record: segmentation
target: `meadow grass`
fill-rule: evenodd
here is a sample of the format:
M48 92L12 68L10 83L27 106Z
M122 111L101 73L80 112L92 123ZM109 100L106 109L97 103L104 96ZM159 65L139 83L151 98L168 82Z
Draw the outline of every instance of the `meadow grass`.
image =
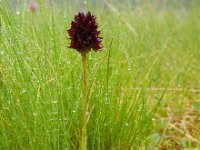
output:
M96 15L99 23L104 48L98 53L93 52L89 53L87 62L88 72L88 113L89 117L87 130L88 140L88 149L150 149L199 148L199 114L200 64L200 13L198 4L185 10L182 6L180 11L170 9L156 11L149 5L142 6L135 9L122 9L107 2L106 8L90 9ZM66 31L70 26L71 21L77 12L76 7L64 6L60 8L54 5L45 6L41 2L38 11L33 13L28 10L26 3L18 6L16 10L11 9L6 1L1 1L0 10L1 26L0 43L0 149L78 149L81 135L81 111L82 107L81 94L82 67L80 54L68 48L70 42ZM87 9L92 7L88 5Z

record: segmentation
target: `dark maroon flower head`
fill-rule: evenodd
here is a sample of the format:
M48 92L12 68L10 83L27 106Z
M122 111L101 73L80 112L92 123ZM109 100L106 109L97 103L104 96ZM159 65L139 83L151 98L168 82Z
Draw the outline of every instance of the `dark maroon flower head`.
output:
M100 31L96 28L98 28L96 20L96 17L89 12L87 14L81 13L75 16L74 21L72 21L71 26L71 27L68 31L71 41L70 48L76 49L78 52L82 53L86 53L90 51L92 49L95 51L97 51L102 48L101 44L102 40L102 37L99 37L99 36Z

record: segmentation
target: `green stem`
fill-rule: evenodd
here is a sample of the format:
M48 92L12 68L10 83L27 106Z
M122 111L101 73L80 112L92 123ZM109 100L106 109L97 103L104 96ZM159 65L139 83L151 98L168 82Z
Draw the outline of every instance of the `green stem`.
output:
M82 53L81 56L82 54L82 58L83 74L83 78L82 93L82 126L81 141L81 150L86 150L87 148L87 98L86 94L87 88L86 70L86 53Z

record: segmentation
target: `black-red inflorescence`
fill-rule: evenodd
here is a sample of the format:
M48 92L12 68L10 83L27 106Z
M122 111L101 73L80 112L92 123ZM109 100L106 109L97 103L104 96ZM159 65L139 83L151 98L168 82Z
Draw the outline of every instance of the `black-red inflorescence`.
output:
M98 26L96 21L96 17L89 12L87 14L81 13L75 16L74 21L72 21L71 26L71 27L68 31L71 41L70 48L71 48L75 49L81 53L86 53L90 51L92 49L95 51L97 51L102 48L101 44L102 40L102 37L99 37L99 35L100 31L97 30Z

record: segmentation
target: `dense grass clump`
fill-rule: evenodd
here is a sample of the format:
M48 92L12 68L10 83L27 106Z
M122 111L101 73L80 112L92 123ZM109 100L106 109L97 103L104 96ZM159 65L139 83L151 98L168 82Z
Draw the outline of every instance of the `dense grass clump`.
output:
M138 6L138 8L120 9L107 2L106 7L92 11L96 14L101 30L101 34L104 39L102 52L98 53L92 52L88 54L88 91L87 95L89 104L87 133L88 137L88 149L124 149L181 148L197 148L199 143L199 101L200 72L199 68L200 44L200 10L198 4L190 8L177 11L170 9L155 10L150 6ZM0 8L0 123L0 149L79 149L81 130L81 79L82 73L80 56L75 51L68 49L69 41L67 32L74 15L78 11L74 9L58 9L55 5L39 3L38 11L30 12L27 4L21 5L14 10L4 1L0 1ZM178 124L183 121L186 125Z

